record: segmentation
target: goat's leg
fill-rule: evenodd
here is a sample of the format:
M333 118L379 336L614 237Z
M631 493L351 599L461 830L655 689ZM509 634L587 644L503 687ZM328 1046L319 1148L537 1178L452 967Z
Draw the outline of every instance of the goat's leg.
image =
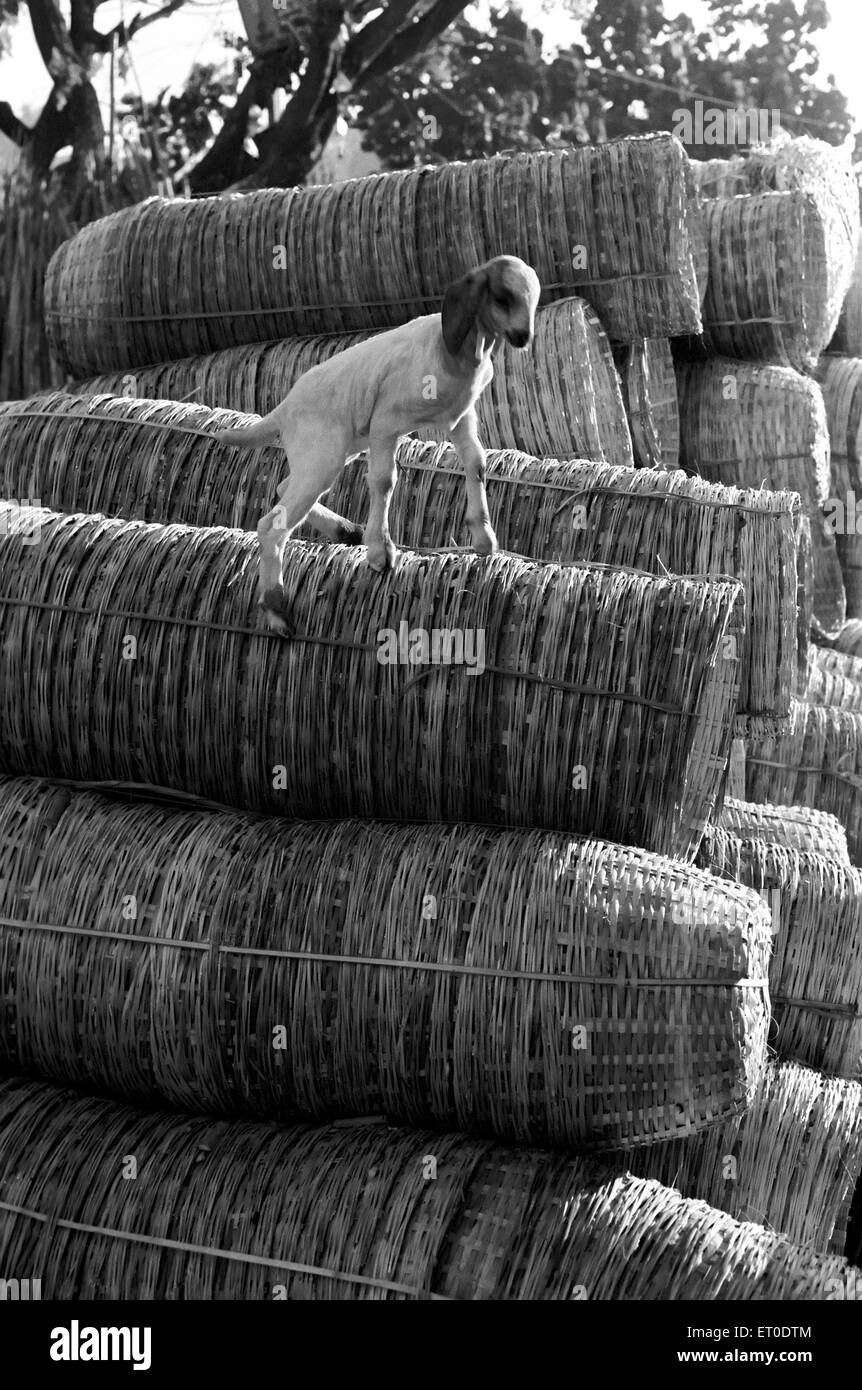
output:
M374 570L382 572L393 567L398 553L389 533L388 516L390 502L397 478L395 458L396 435L371 441L368 453L368 466L367 479L370 497L370 506L368 520L365 530L368 564Z
M284 617L285 601L283 582L283 562L285 547L292 533L310 512L320 494L318 481L292 475L279 489L279 502L261 521L257 528L260 547L259 574L259 603L268 626L285 635L290 631Z
M353 545L364 543L364 528L319 503L315 504L308 513L307 521L317 531L332 542Z
M467 496L467 509L466 516L475 550L480 555L490 555L498 551L498 543L490 522L490 517L485 486L486 456L478 437L475 410L469 410L449 434L455 447L464 471Z

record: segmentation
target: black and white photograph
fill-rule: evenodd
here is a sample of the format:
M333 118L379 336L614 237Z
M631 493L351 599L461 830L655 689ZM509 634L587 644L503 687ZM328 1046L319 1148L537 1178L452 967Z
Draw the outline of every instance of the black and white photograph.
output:
M47 1377L257 1377L302 1336L310 1375L413 1376L434 1363L467 1377L539 1375L534 1303L564 1302L575 1375L611 1380L706 1364L807 1367L823 1384L856 1355L862 1268L862 4L844 0L0 0L0 1347L0 1364ZM490 1324L420 1304L518 1304ZM334 1304L410 1304L380 1324Z

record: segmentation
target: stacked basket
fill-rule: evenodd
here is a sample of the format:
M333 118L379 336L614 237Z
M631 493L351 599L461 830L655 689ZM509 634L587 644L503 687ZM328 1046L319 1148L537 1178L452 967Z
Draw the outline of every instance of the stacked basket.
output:
M838 1258L862 1145L859 1085L852 1077L859 970L850 967L862 898L833 820L796 811L798 850L747 832L785 814L723 804L733 737L784 738L809 671L810 539L796 472L768 493L754 480L687 477L676 465L668 340L699 331L704 251L690 167L677 141L658 136L581 150L516 156L237 199L148 204L88 227L57 252L46 283L48 325L59 361L87 383L0 410L0 639L10 660L0 700L0 965L7 988L0 1037L2 1240L17 1262L39 1271L52 1296L372 1298L860 1297L858 1275ZM255 621L256 524L285 466L275 449L241 453L213 436L277 402L304 368L364 334L437 309L448 280L500 251L534 264L546 291L532 360L506 356L483 406L489 505L503 552L487 560L466 552L462 488L453 451L433 441L401 440L391 528L405 549L390 573L371 572L363 548L290 540L284 576L294 633L285 641ZM146 1151L148 1200L127 1193L102 1157ZM363 477L349 464L326 500L356 522L365 512ZM765 1065L771 990L778 996L782 1064ZM831 896L836 921L823 951L812 880ZM795 885L783 917L770 898L775 882ZM810 215L794 191L779 226Z

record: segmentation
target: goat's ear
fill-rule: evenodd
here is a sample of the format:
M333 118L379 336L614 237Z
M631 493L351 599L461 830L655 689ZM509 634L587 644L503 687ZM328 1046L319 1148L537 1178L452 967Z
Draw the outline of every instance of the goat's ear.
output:
M445 294L441 314L444 344L450 354L457 355L475 322L481 299L487 285L487 271L483 268L470 272L457 281L449 285Z

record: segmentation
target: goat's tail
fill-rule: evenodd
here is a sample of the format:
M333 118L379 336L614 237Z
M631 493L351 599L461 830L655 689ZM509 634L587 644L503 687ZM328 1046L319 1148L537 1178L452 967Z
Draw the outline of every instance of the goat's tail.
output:
M222 430L214 432L212 437L221 443L233 445L242 448L255 448L278 443L280 439L280 430L270 415L263 418L256 423L239 428Z

